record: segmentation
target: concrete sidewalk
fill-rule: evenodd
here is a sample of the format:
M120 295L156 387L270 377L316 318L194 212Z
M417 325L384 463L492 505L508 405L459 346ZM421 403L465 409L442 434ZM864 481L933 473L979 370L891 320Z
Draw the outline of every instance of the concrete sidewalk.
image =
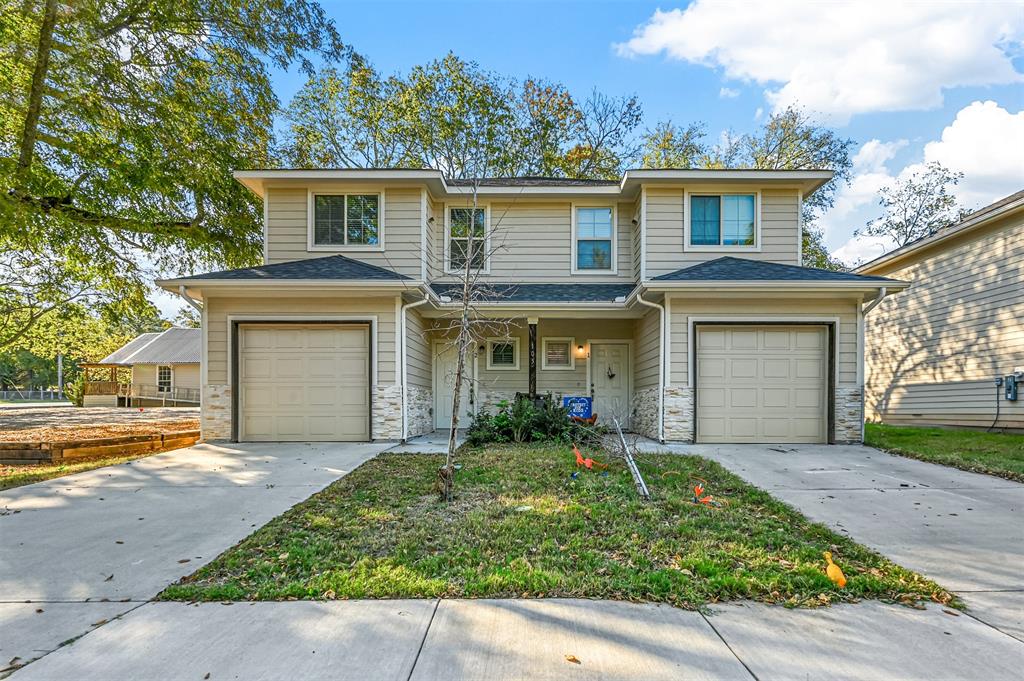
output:
M171 583L199 568L270 520L341 477L391 444L315 443L200 445L0 492L0 670L17 657L23 663L44 654L151 599Z
M752 604L717 606L710 616L666 606L620 602L552 599L548 600L416 600L208 604L148 603L14 673L13 681L53 680L244 679L248 681L286 679L425 680L612 679L647 681L686 679L929 679L1019 679L1024 660L1024 644L970 617L948 613L938 605L919 610L874 602L812 610L795 610Z

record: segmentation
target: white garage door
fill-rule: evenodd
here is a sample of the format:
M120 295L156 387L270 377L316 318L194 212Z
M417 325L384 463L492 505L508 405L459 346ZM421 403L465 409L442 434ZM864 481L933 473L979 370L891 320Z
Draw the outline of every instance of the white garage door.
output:
M365 441L369 439L369 328L365 325L278 325L255 324L239 326L239 439L243 441Z
M699 326L697 333L697 441L709 443L823 443L827 441L827 328L818 326Z

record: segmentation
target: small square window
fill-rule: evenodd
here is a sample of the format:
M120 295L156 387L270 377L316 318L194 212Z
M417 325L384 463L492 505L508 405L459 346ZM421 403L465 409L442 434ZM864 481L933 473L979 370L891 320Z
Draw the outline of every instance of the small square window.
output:
M518 370L519 366L519 351L518 353L519 342L517 338L509 338L505 339L493 339L488 341L487 346L487 370Z
M379 244L380 218L380 196L376 194L360 195L338 195L316 194L313 201L313 244L317 246L374 246Z
M574 357L573 353L574 339L570 338L544 338L542 341L542 369L547 370L570 370L574 368Z
M756 199L754 194L730 194L728 195L694 195L690 197L689 214L689 244L693 246L756 246Z

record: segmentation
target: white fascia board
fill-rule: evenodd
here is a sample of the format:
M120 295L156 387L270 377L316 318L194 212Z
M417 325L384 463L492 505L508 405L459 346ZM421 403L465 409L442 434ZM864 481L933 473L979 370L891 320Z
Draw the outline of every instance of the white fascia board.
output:
M747 289L757 291L766 289L803 291L824 289L829 290L861 290L874 291L883 286L892 291L903 290L911 285L907 282L894 281L882 282L831 281L815 281L797 282L784 280L770 281L725 280L721 281L699 280L701 281L653 281L645 282L645 289L653 291L700 290L718 290L722 289L739 290Z
M578 196L582 195L617 196L621 193L619 185L575 186L483 186L476 188L475 193L481 196L501 195L510 196L528 195L533 196L541 195L550 196ZM449 196L474 195L474 187L458 186L446 188Z
M263 169L261 170L238 170L231 173L235 179L259 196L264 196L266 184L289 182L345 181L360 182L420 182L428 184L433 190L444 193L447 187L440 171L425 169Z

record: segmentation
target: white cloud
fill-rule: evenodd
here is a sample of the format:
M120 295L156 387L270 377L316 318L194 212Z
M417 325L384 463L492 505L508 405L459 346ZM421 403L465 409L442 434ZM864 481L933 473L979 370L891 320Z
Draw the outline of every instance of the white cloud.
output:
M976 101L959 111L954 121L943 130L940 140L930 142L924 146L924 158L926 162L936 161L954 170L964 172L964 177L956 189L956 195L968 208L977 208L1024 188L1024 110L1012 114L993 101Z
M883 171L887 162L893 159L898 150L908 145L908 140L903 139L892 142L883 142L877 139L873 139L863 145L855 154L852 160L854 173L875 172Z
M847 265L853 267L863 264L883 255L895 247L895 241L884 237L857 236L850 239L842 246L834 251L832 255Z
M646 23L636 28L632 39L614 46L621 56L664 54L669 58L720 68L729 79L755 82L766 87L766 97L778 109L795 102L840 123L857 113L929 109L942 106L944 87L1014 83L1024 80L1002 47L1024 38L1024 22L1019 2L953 3L859 2L811 3L795 0L753 3L698 0L684 10L656 11Z
M725 87L720 88L719 97L722 98L736 98L741 94L739 90L731 88Z

